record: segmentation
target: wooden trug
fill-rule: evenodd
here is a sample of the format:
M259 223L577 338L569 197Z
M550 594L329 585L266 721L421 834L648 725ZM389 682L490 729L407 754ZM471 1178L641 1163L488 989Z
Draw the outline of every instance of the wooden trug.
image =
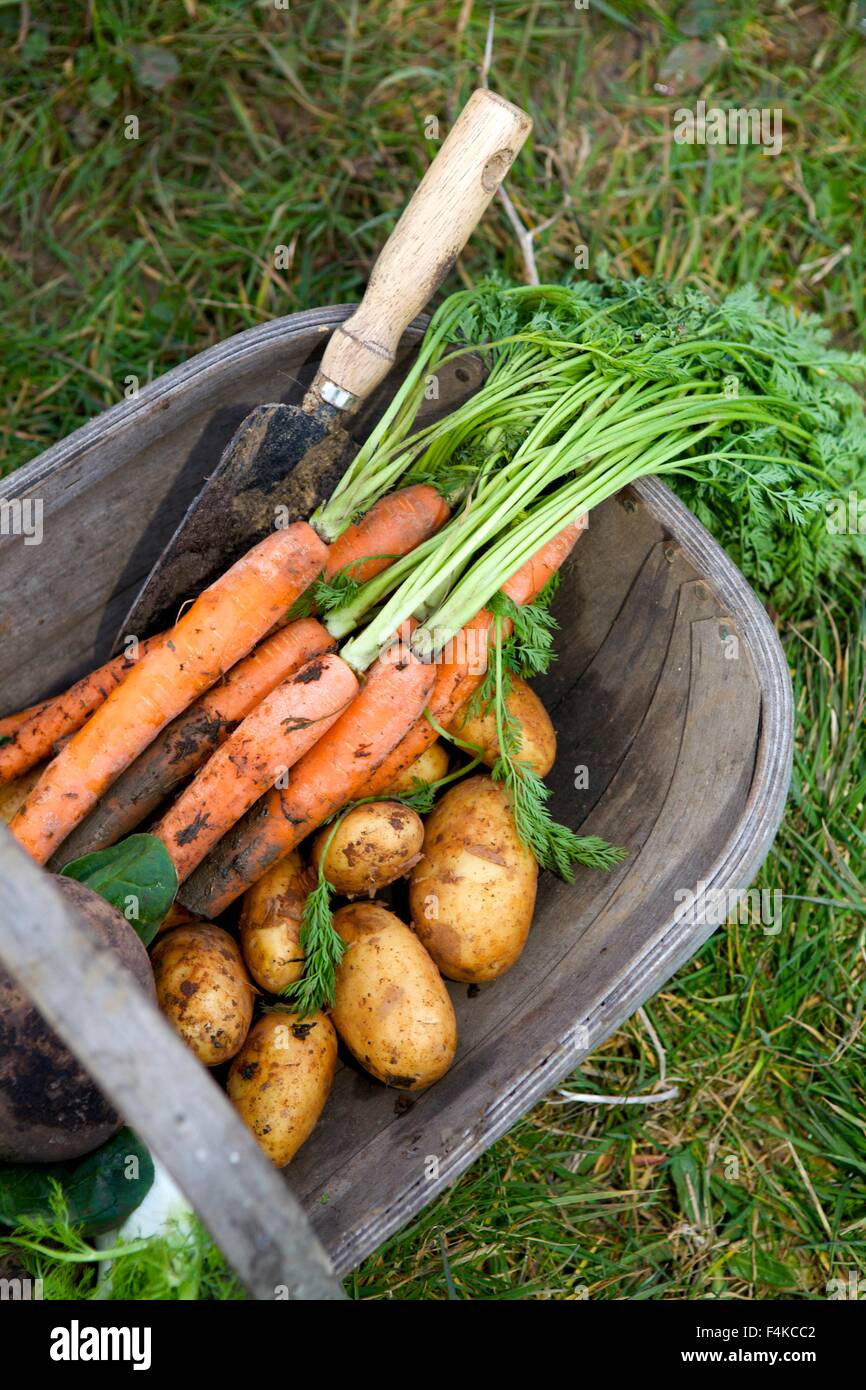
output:
M560 752L552 778L554 813L569 824L628 846L628 859L612 873L581 871L573 887L542 875L536 918L525 953L508 976L477 991L451 985L461 1040L454 1068L430 1090L404 1102L348 1062L341 1064L323 1120L282 1178L261 1157L209 1075L194 1063L152 1007L134 999L120 971L88 954L80 928L59 905L46 876L5 840L0 858L0 956L177 1179L255 1296L268 1299L278 1283L300 1298L334 1293L319 1247L298 1215L301 1208L338 1274L344 1274L403 1225L666 982L716 927L682 899L699 888L733 895L746 889L770 848L784 805L792 757L792 704L789 678L779 641L759 600L709 534L660 482L648 479L597 509L566 568L557 601L559 658L539 688L556 722ZM331 331L352 309L339 306L289 316L243 333L197 356L88 424L0 483L0 497L43 500L45 540L38 548L9 535L0 539L0 630L3 655L2 708L10 711L62 686L104 658L123 611L214 460L250 406L273 400L299 400ZM404 337L404 353L421 338L418 320Z

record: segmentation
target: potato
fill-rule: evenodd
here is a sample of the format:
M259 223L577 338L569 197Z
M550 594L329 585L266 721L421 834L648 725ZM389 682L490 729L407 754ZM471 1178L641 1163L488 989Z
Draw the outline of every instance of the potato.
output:
M287 1012L267 1013L258 1020L230 1067L227 1085L228 1095L264 1151L277 1167L285 1166L309 1136L318 1120L330 1092L337 1061L337 1039L331 1023L322 1012L306 1017Z
M300 942L300 929L305 899L315 884L315 876L311 870L305 868L298 852L294 851L269 870L244 896L239 923L241 948L249 972L258 985L272 993L279 993L287 986L298 980L303 973L304 955Z
M100 1146L120 1129L123 1122L71 1052L43 1018L11 976L0 970L0 1159L5 1161L45 1163L79 1158ZM125 918L94 891L71 878L55 877L52 882L66 900L86 921L95 936L127 966L150 998L155 996L153 977L145 946Z
M511 675L511 690L506 699L506 707L522 729L519 758L530 766L540 777L545 777L554 764L556 756L556 735L550 717L539 698L525 681L516 675ZM484 764L492 767L499 753L499 747L494 710L492 704L486 710L471 717L461 712L449 723L449 730L465 741L482 748Z
M336 996L331 1016L338 1033L357 1061L384 1084L415 1091L430 1085L445 1073L454 1059L457 1041L456 1019L449 995L430 957L410 929L380 904L360 903L344 907L335 914L334 924L348 946L337 970Z
M426 821L423 857L412 871L410 882L410 906L414 931L443 974L454 980L479 983L497 978L513 966L524 947L532 920L537 886L537 865L532 855L519 841L503 787L486 776L475 776L459 782L443 796Z
M40 778L45 767L45 762L41 764L14 780L0 786L0 822L8 824L13 818Z
M159 938L151 954L159 1006L187 1045L206 1066L215 1066L230 1059L238 1052L248 1033L252 1017L254 992L247 975L239 947L227 932L211 924L177 927Z
M337 828L328 850L324 873L337 892L346 896L369 895L407 874L420 855L424 836L423 824L415 811L399 802L383 801L360 806L349 812ZM313 843L312 858L317 871L333 826L326 826L317 834Z
M411 792L416 782L427 784L436 782L447 774L449 765L449 753L440 739L433 743L412 763L399 775L383 793L384 796L406 794Z

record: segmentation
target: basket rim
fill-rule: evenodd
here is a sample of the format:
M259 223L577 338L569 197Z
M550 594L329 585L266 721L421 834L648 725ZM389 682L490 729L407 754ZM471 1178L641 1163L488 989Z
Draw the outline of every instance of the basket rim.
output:
M125 429L139 417L149 415L155 407L165 407L168 399L192 384L204 373L215 366L223 370L244 358L249 350L289 337L309 328L325 331L346 320L359 306L347 303L299 311L241 331L193 355L140 388L135 397L122 400L100 411L82 425L0 480L0 495L16 496L28 491L60 466L68 464L114 430ZM406 334L421 337L429 321L430 315L420 315L406 328Z

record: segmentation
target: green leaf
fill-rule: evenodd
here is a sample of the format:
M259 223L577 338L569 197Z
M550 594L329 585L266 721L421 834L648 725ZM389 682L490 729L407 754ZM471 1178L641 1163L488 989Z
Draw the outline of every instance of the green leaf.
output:
M131 46L129 51L134 75L138 85L158 92L176 79L180 71L178 60L166 47L154 45L136 44Z
M291 623L312 615L315 610L316 602L316 580L301 593L289 610L286 619L286 623Z
M88 87L88 94L92 103L102 110L108 110L113 104L117 94L113 84L104 76L100 77Z
M676 1191L679 1208L687 1224L697 1231L702 1231L708 1225L708 1215L705 1210L703 1196L703 1172L696 1146L692 1145L675 1153L670 1160L669 1167Z
M49 47L48 35L42 30L31 29L19 50L20 55L24 63L28 65L39 63L43 60Z
M676 45L661 62L658 73L658 79L665 91L675 94L700 86L718 65L724 52L717 44L694 38Z
M62 874L83 883L101 895L129 921L145 945L150 944L174 899L178 885L176 870L165 846L155 835L135 834L107 849L95 852L72 861L61 870Z
M741 1251L731 1257L726 1266L727 1270L749 1284L764 1285L780 1289L798 1289L798 1280L796 1272L789 1266L771 1256L763 1250L757 1248L753 1251Z
M546 803L551 794L550 789L527 763L519 759L522 733L519 723L506 706L510 681L503 665L502 619L494 601L494 650L492 702L495 713L499 753L491 772L492 778L505 786L516 832L523 845L530 850L540 867L553 871L566 882L574 882L574 865L579 863L592 868L609 870L626 858L626 850L611 845L597 836L578 836L568 827L553 820Z
M300 1015L307 1016L316 1012L327 1004L333 1004L336 990L336 969L345 950L345 944L334 926L330 900L333 888L324 875L324 866L331 841L343 818L341 815L334 821L330 836L322 853L317 884L305 899L300 932L300 941L305 957L304 971L301 978L280 991L282 996L291 1000Z
M66 1205L69 1223L87 1234L95 1234L118 1226L140 1205L153 1183L154 1167L150 1153L129 1129L123 1129L105 1144L82 1159L61 1163L33 1166L17 1164L0 1164L0 1223L15 1228L25 1219L50 1221L53 1213L52 1199L60 1188Z
M714 0L688 0L682 9L678 11L675 22L678 30L690 37L705 39L724 29L725 18L722 7Z

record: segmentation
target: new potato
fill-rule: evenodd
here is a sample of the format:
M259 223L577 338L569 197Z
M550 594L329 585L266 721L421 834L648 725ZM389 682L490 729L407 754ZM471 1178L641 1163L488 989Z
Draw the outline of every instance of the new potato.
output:
M447 1071L455 1055L457 1040L456 1020L449 995L434 964L410 928L378 903L360 903L348 905L336 913L333 923L348 946L337 969L337 983L332 1018L338 1034L360 1064L386 1085L416 1091L430 1085Z
M411 792L417 782L428 784L437 782L447 774L449 765L449 753L440 739L433 743L399 775L383 793L384 796L406 794Z
M420 855L424 836L423 824L415 811L399 802L378 801L352 809L335 829L326 825L317 835L313 844L312 859L317 871L327 847L324 875L337 892L347 896L370 895L407 874Z
M451 979L478 984L499 977L514 965L525 945L534 910L538 869L532 854L519 841L503 787L485 775L462 780L446 793L426 820L424 854L411 873L410 906L414 931L442 973Z
M333 1026L324 1014L319 1013L306 1017L286 1012L264 1014L251 1030L243 1047L231 1064L227 1085L228 1095L264 1151L277 1167L285 1166L309 1136L318 1120L330 1092L337 1061L337 1041Z
M298 851L294 851L273 866L244 896L239 923L241 949L249 972L259 986L271 993L279 993L302 976L305 954L300 944L300 929L305 899L315 883L315 876L309 869L305 869Z
M6 783L0 786L0 821L7 824L12 820L39 780L46 764L41 762L39 765L15 780Z
M510 689L505 702L508 712L521 728L520 746L516 756L528 765L540 777L545 777L554 764L556 753L556 734L550 718L543 704L528 684L518 676L512 674ZM495 713L492 704L484 711L473 716L459 712L449 725L449 730L462 740L483 750L483 762L492 767L500 753Z
M227 932L211 924L177 927L160 937L151 955L159 1007L197 1057L207 1066L215 1066L232 1058L243 1044L249 1030L253 1011L253 992L238 945Z

